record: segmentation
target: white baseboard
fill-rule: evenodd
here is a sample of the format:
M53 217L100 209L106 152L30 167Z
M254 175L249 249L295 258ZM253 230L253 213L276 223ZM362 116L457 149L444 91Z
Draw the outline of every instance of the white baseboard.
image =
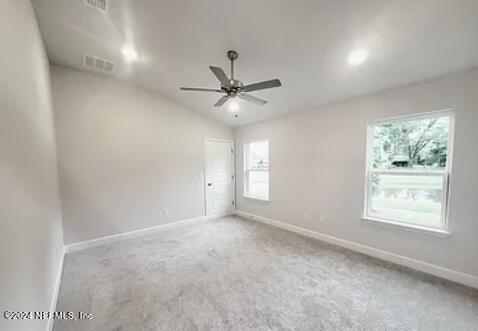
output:
M242 211L236 210L235 214L242 217L270 225L299 234L338 246L383 260L404 266L448 280L475 288L478 288L478 277L436 265L389 252L371 247L324 234L282 222L259 216Z
M53 292L53 295L51 300L50 307L49 311L52 312L56 311L57 305L60 289L61 281L63 272L64 258L65 252L63 248L62 249L60 260L59 267L55 281ZM50 318L52 319L48 319L47 327L46 331L52 331L53 329L54 323L54 319Z
M90 240L67 245L65 247L65 253L69 253L101 245L103 244L126 239L144 235L156 232L160 232L165 230L177 228L189 225L206 221L216 218L216 217L201 216L199 217L168 223L146 228L141 229L98 238Z

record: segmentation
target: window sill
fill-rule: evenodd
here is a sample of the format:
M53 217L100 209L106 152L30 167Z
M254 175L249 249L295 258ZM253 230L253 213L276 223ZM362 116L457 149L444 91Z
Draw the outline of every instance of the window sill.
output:
M255 200L263 202L270 202L269 198L258 197L247 195L242 196L247 199Z
M395 227L400 228L406 230L424 233L426 234L433 235L441 237L446 237L451 235L450 231L443 230L424 227L416 225L404 224L405 223L396 222L368 216L363 216L365 217L361 217L361 221L373 223L381 225Z

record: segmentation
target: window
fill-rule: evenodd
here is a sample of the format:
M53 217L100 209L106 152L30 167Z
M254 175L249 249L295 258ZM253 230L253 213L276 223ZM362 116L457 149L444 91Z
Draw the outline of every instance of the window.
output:
M262 141L257 142L246 143L244 146L244 196L246 197L269 201L269 141Z
M448 192L451 157L451 141L453 125L453 115L449 112L438 112L429 114L413 116L387 121L375 122L369 126L368 139L367 179L365 211L365 218L413 227L441 231L446 231L447 227L446 220L448 201Z

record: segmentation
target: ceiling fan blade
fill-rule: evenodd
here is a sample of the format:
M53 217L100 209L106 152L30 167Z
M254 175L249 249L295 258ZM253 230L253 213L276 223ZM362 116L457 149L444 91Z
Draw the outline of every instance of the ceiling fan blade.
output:
M229 99L235 97L232 95L226 95L222 97L214 104L215 107L219 107L226 103Z
M230 86L230 82L228 78L222 68L219 67L209 66L210 69L213 73L218 79L221 82L222 86L228 87Z
M281 87L281 83L279 79L275 79L273 80L265 81L248 85L244 86L241 90L241 92L250 92L265 89L277 87Z
M242 94L238 94L239 97L247 101L249 101L258 105L264 105L268 102L267 101L256 97L248 94L240 93Z
M201 88L196 88L184 87L180 87L180 90L187 91L196 91L213 92L223 92L223 91L219 89Z

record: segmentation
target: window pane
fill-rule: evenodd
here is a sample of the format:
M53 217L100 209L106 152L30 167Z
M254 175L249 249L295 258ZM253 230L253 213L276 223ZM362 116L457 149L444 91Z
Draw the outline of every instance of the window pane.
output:
M267 141L262 142L255 142L249 144L249 169L269 169L269 145Z
M256 197L269 198L269 173L266 171L255 171L251 170L249 173L249 181L248 185L249 191L249 195Z
M399 168L417 171L422 170L444 170L447 164L448 144L448 138L450 122L450 116L428 118L386 123L375 126L373 130L374 140L372 158L373 168L380 169L388 169Z
M437 228L442 228L441 217L443 182L443 176L397 175L382 175L374 174L372 177L372 188L370 206L370 212L372 216L423 226Z
M265 199L269 199L269 145L268 141L262 141L260 142L254 142L247 144L245 150L247 154L246 157L247 162L246 167L246 174L245 178L246 196L255 197Z

